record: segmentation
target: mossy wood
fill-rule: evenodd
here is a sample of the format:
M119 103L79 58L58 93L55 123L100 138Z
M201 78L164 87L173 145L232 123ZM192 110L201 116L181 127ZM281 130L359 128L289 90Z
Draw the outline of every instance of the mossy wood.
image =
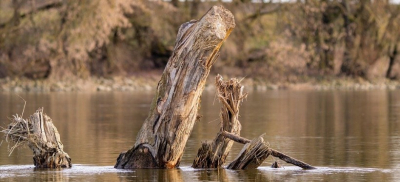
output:
M63 151L63 144L61 143L60 136L50 117L43 113L43 108L40 108L32 115L26 120L21 117L17 115L14 116L13 121L7 128L1 131L5 134L6 142L13 142L14 144L10 151L11 152L17 147L25 145L28 145L30 149L32 149L34 155L33 160L35 167L40 168L66 168L72 166L71 159L67 153Z
M198 111L200 103L200 97L204 88L205 83L211 67L217 58L219 50L224 41L229 35L235 26L234 17L229 11L221 6L214 6L204 15L197 21L192 21L182 24L179 29L173 53L170 58L158 84L156 93L151 106L149 114L137 136L136 142L132 148L118 157L115 168L127 169L130 168L173 168L178 167L188 138L198 117Z
M195 168L218 168L222 166L225 162L226 158L229 153L234 141L223 135L222 134L224 131L232 133L236 135L240 135L241 125L238 119L239 115L239 108L242 101L248 94L243 94L243 87L237 79L233 78L228 81L223 81L222 76L218 75L216 78L216 82L217 94L219 99L222 104L220 114L221 120L221 124L220 131L212 142L204 142L198 152L197 156L192 165Z

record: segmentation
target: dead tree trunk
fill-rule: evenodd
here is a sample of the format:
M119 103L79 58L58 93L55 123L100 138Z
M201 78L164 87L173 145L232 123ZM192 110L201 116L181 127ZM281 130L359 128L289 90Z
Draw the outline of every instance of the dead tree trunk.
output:
M221 75L216 76L216 85L219 99L222 104L220 113L221 119L221 124L220 131L217 135L215 139L210 143L204 142L198 152L197 156L192 165L195 168L217 168L224 164L227 156L228 155L233 144L233 141L220 133L226 131L232 133L236 135L240 135L241 126L238 119L239 113L239 107L242 101L246 96L246 94L243 94L243 87L237 79L232 79L228 81L224 82Z
M178 32L174 50L167 64L161 79L158 84L156 94L153 100L149 114L137 136L136 143L130 150L125 153L121 153L114 168L173 168L178 166L183 153L184 148L197 118L201 95L208 75L211 67L218 56L219 49L224 41L229 35L235 26L234 17L229 11L221 6L213 6L199 21L192 21L182 24Z
M61 143L60 136L50 117L43 113L43 108L39 108L33 115L31 115L29 119L25 120L19 116L15 114L13 121L7 128L1 131L5 134L7 142L10 141L14 142L15 144L10 150L11 153L16 147L23 145L28 145L31 150L32 148L34 156L33 159L35 167L40 168L62 168L71 167L71 159L68 154L63 151L63 144Z
M270 155L277 157L282 160L288 163L295 165L304 169L314 169L316 168L306 163L291 157L285 154L271 148L266 144L261 136L251 141L251 140L244 138L228 132L222 132L222 135L235 141L239 143L246 144L241 151L238 156L233 162L228 165L227 169L241 169L256 168L261 165L264 160Z

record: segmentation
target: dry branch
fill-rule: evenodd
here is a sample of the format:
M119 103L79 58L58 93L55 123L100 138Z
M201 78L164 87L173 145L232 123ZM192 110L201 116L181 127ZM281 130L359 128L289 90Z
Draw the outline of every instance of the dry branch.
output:
M199 21L192 21L182 24L178 33L173 53L169 59L161 79L158 84L156 93L149 114L137 136L136 143L130 150L125 153L121 153L117 160L115 168L173 168L178 166L180 161L188 138L198 117L198 111L202 92L211 67L218 57L218 53L221 46L235 26L234 17L229 11L221 6L213 6Z
M222 135L235 141L239 143L246 144L243 148L239 155L228 167L230 169L244 169L252 167L257 167L270 155L277 157L282 160L288 163L295 165L304 169L314 169L316 168L306 163L296 159L276 150L269 148L268 144L264 143L263 137L259 137L251 141L251 140L244 138L228 132L222 132ZM251 158L257 159L256 161L252 161L248 159ZM250 162L255 164L249 166ZM266 153L265 150L269 150ZM262 156L260 155L264 155L267 157Z
M270 149L271 155L275 157L277 157L282 160L288 163L295 165L304 169L316 169L316 168L306 163L291 157L283 153L273 149Z
M6 141L14 143L14 146L10 148L10 155L15 148L23 145L27 145L32 150L34 155L33 159L35 167L40 168L61 168L71 167L71 160L67 153L63 152L63 144L61 143L60 136L50 117L43 113L43 108L39 108L33 115L31 115L29 119L25 120L20 116L14 114L12 122L6 129L0 131L5 134Z
M221 75L216 76L216 84L218 97L222 104L220 113L221 119L221 124L220 131L217 135L215 139L210 143L204 142L198 152L197 156L192 165L195 168L217 168L224 164L227 156L234 142L220 133L224 132L228 132L233 133L236 135L240 135L241 126L238 119L239 113L239 107L242 101L247 95L243 93L243 87L237 79L233 78L228 81L224 82Z

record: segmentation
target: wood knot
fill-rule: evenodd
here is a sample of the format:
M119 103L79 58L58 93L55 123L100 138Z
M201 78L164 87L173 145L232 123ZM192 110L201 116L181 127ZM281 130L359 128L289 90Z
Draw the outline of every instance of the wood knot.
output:
M161 113L161 111L163 107L165 101L163 100L165 99L159 98L158 97L157 104L157 112L160 113Z

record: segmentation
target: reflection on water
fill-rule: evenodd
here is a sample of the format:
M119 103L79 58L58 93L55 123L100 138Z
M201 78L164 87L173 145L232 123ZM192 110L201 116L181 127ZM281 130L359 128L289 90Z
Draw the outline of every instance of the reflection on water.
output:
M128 170L114 169L113 166L99 166L81 165L77 164L70 169L34 169L32 165L18 165L0 166L0 181L7 179L13 179L17 181L108 181L169 181L173 182L196 181L224 181L228 182L233 181L287 181L291 180L320 181L354 181L358 179L367 179L367 181L385 181L399 179L389 176L393 173L399 172L399 170L391 169L365 168L337 168L319 167L315 170L303 170L297 167L287 167L279 169L275 169L267 167L259 167L258 169L246 170L241 170L237 171L233 170L219 169L201 170L188 167L182 167L179 169L146 169Z
M320 180L337 181L360 180L373 181L400 180L399 171L400 165L400 91L274 91L250 93L240 109L242 128L241 135L248 138L254 138L266 132L265 138L272 147L313 165L320 166L318 170L306 171L284 164L284 169L272 169L268 167L276 159L268 158L263 166L254 170L239 171L225 170L195 170L190 167L202 140L212 140L219 128L219 104L215 99L214 93L206 93L202 98L201 121L197 123L189 140L181 163L182 169L166 170L117 170L112 168L120 152L129 149L133 144L137 133L147 115L153 93L72 93L20 94L27 102L24 114L24 119L42 105L45 111L53 120L60 133L66 151L70 156L74 165L72 169L52 170L33 170L31 150L25 148L17 149L8 157L7 143L0 145L0 180L7 179L30 181L42 180L63 181L69 180L112 181L118 180L129 181L219 181L254 180L258 181L281 180ZM0 93L0 125L4 127L9 123L7 117L23 111L24 102L15 94ZM227 161L232 161L243 145L236 143Z

